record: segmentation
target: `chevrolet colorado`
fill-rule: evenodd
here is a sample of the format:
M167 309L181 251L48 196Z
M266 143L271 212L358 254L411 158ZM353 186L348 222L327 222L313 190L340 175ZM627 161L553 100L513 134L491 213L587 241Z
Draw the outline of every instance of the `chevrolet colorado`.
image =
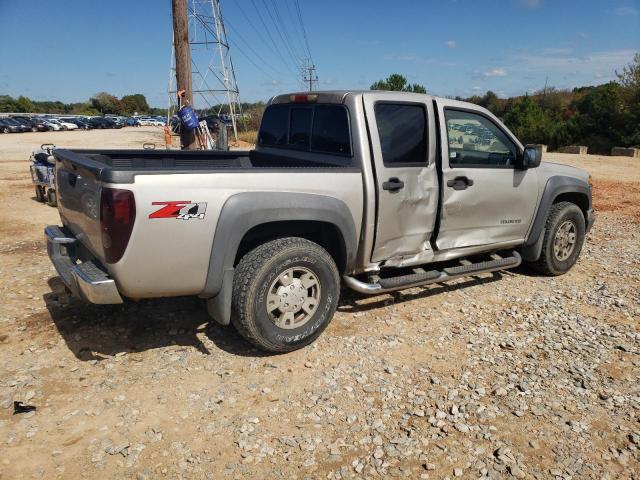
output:
M232 323L246 339L272 353L294 350L312 342L327 327L338 305L341 283L362 294L375 294L516 267L523 259L547 275L560 275L574 266L594 218L588 174L578 169L541 161L541 149L525 146L490 112L473 104L422 94L374 91L334 91L279 95L270 100L263 117L255 151L54 150L59 213L63 225L46 227L49 256L71 293L97 304L121 303L124 299L192 295L205 299L210 315L221 324Z

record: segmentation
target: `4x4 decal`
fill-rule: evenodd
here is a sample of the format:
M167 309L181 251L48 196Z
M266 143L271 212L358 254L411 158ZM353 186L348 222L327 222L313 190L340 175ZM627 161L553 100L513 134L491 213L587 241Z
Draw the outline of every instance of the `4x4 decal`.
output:
M174 218L183 220L196 219L204 219L206 210L207 202L177 201L168 201L166 202L152 202L152 205L163 205L163 207L153 212L149 216L150 219L166 218Z

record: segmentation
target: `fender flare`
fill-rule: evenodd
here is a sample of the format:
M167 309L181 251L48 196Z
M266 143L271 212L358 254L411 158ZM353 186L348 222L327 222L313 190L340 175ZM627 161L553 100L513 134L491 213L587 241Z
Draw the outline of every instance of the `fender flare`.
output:
M559 195L566 193L576 193L585 196L588 200L588 210L592 210L592 197L590 184L578 178L559 175L548 178L533 222L521 251L522 258L529 261L535 261L540 257L545 231L545 225L549 210Z
M280 192L249 192L236 194L228 198L221 210L214 236L204 289L199 296L207 300L209 313L220 323L228 325L230 316L234 263L238 249L243 238L250 229L263 224L282 221L315 221L328 223L334 225L342 235L345 250L347 272L354 266L357 249L357 241L355 225L350 210L344 202L333 197L313 194Z

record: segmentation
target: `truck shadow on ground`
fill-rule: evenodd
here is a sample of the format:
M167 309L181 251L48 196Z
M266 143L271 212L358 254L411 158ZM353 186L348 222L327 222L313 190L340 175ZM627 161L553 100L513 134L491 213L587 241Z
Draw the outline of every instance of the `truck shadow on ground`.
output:
M65 291L62 281L58 276L48 280L51 291L42 296L55 326L69 349L79 360L86 361L94 360L101 361L118 354L126 354L174 346L191 347L207 355L213 353L203 342L207 338L222 350L236 355L256 357L265 354L249 344L231 327L222 326L211 320L206 311L204 301L194 297L179 297L126 302L120 305L92 305L70 297Z
M214 353L202 342L205 336L218 348L235 356L258 357L271 355L255 348L241 337L233 327L219 325L208 316L204 302L196 297L182 297L129 301L119 305L92 305L70 297L65 291L62 281L58 276L49 279L50 292L42 296L55 326L71 352L81 361L101 361L119 354L127 354L174 346L191 347L207 355ZM366 296L343 288L338 311L346 313L356 313L433 296L449 291L457 291L498 281L505 275L512 275L507 272L496 272L487 277L474 277L451 284L437 284L374 296Z

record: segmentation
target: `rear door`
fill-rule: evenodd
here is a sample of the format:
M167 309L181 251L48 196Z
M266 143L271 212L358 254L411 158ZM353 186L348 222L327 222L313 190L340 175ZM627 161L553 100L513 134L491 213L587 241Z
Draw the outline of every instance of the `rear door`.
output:
M514 136L492 115L483 110L470 108L467 104L442 99L437 101L440 129L442 154L442 205L440 225L436 243L440 250L510 242L516 243L523 240L534 215L538 196L537 169L521 170L515 168L516 155L523 148Z
M406 94L400 103L397 94L374 93L363 96L368 127L371 139L377 198L377 218L374 247L371 260L377 262L400 256L412 256L431 249L429 240L433 232L437 213L438 185L435 157L435 128L433 122L433 109L431 97L418 94Z

